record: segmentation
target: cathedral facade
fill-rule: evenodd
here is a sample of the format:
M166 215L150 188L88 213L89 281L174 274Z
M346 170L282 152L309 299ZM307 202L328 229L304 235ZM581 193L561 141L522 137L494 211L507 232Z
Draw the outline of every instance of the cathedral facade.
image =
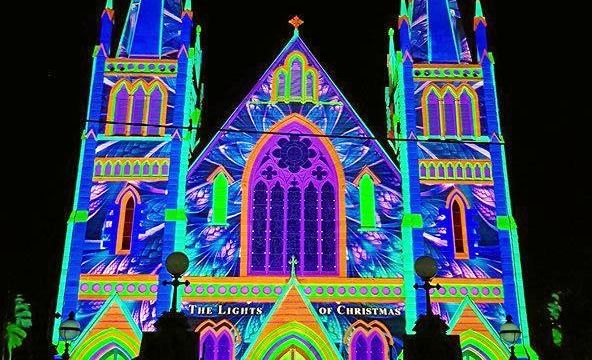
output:
M170 253L183 250L191 261L185 277L191 284L179 290L180 306L200 336L200 357L205 360L255 359L374 360L402 358L402 335L411 333L417 316L425 311L425 296L415 290L414 259L427 253L437 260L439 289L432 293L432 309L448 323L450 333L460 335L464 359L507 359L510 352L497 333L509 314L524 332L516 354L522 359L538 357L530 347L516 226L512 214L492 55L487 46L487 24L478 0L474 20L476 49L469 49L456 0L416 0L410 4L402 1L397 31L389 30L388 83L385 92L388 137L384 142L376 139L299 35L300 19L293 18L294 35L207 145L198 146L202 102L200 28L194 25L190 0L132 0L117 46L112 46L114 11L110 0L102 14L99 44L95 47L86 127L83 132L73 211L68 220L57 310L61 315L74 311L84 330L72 345L72 359L129 360L138 355L142 331L151 331L158 316L170 307L172 290L161 282L170 278L162 264ZM58 343L57 323L53 334Z

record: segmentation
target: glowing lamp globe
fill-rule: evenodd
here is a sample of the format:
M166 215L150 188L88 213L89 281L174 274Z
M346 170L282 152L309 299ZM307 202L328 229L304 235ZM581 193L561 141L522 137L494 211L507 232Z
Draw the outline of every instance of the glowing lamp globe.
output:
M510 345L516 344L519 339L521 335L521 331L517 325L513 323L511 316L507 316L507 320L500 328L500 336L504 342Z
M81 332L80 323L74 319L74 312L70 312L67 319L60 324L59 331L59 335L61 339L67 342L71 341L75 339L79 336Z
M189 260L187 256L182 252L173 252L167 257L165 266L168 272L172 275L177 277L182 275L188 268L189 264Z
M415 262L414 266L416 274L423 280L427 281L433 278L437 273L437 266L436 262L432 257L428 256L420 256Z

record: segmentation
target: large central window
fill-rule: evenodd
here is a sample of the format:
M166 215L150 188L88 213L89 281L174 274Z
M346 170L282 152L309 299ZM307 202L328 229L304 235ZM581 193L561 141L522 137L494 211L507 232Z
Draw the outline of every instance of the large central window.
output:
M243 205L243 211L247 210L247 274L252 275L289 275L291 271L291 260L293 256L297 261L295 268L298 275L319 276L333 276L339 274L339 239L340 220L338 171L326 143L319 137L312 134L309 128L297 121L289 123L278 132L268 135L255 149L251 156L255 156L250 172L245 174L248 179L247 203Z

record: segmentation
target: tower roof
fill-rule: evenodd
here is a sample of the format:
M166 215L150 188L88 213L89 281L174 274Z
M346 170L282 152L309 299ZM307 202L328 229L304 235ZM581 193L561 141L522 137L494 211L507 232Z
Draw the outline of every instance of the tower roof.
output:
M471 55L463 28L461 14L458 5L457 0L413 0L411 35L411 47L413 58L416 62L441 63L464 63L472 61Z
M118 57L145 57L150 58L173 57L177 52L181 46L181 15L183 7L180 0L131 0L124 28L121 36L117 54Z

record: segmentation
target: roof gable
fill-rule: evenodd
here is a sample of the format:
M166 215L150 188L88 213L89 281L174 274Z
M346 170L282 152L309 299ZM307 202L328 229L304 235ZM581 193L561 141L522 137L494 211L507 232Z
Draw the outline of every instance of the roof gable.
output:
M293 36L248 94L223 125L220 132L213 138L191 167L190 173L217 145L220 139L234 137L238 143L248 144L254 142L263 132L268 131L273 125L293 113L298 113L311 121L331 138L336 148L350 144L354 140L363 140L369 147L362 150L366 151L370 148L378 153L381 160L386 161L391 169L399 173L394 163L385 150L370 131L298 34L296 31ZM313 100L304 96L302 101L281 101L274 94L274 76L278 71L287 66L286 61L296 55L303 57L306 63L302 65L308 70L315 73L316 77L315 86L317 90ZM237 156L243 156L245 151L250 151L249 147L241 149L239 144Z

